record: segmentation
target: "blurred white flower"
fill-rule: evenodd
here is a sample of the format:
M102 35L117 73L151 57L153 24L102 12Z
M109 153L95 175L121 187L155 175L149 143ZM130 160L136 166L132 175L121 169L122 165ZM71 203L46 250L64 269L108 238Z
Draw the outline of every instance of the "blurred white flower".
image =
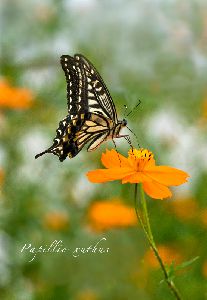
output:
M45 133L44 134L44 130L37 129L33 128L32 132L29 132L25 135L21 139L19 144L21 149L21 153L26 157L24 158L31 161L31 158L34 158L35 155L40 152L47 148L50 142L49 140L49 136Z
M158 149L161 147L167 148L165 155L169 162L169 164L175 167L186 171L191 176L188 184L182 186L181 189L188 190L190 185L193 187L196 183L196 182L202 171L207 171L207 141L200 130L196 125L187 123L184 117L179 114L179 112L172 108L164 108L150 116L146 121L145 125L147 137L152 144L157 145ZM164 164L167 164L166 160Z
M4 286L8 284L10 279L10 273L11 273L10 269L11 261L11 257L9 257L10 245L11 247L9 237L5 232L1 231L0 234L0 286Z
M192 57L192 61L194 62L196 69L197 73L201 75L205 76L206 73L205 73L207 69L207 57L197 48L193 48L191 53Z
M5 150L1 145L0 147L0 168L2 167L5 168L3 167L7 164L5 164L6 154Z
M56 64L57 66L49 66L49 63L47 67L41 66L41 68L34 69L30 69L24 72L24 73L21 79L21 83L25 85L24 86L30 87L33 91L37 91L37 92L42 89L45 89L45 86L47 86L47 89L52 87L56 81L58 75L57 70L58 64L59 66L59 58L57 58ZM63 79L64 81L64 76Z
M93 186L88 180L85 174L80 174L77 178L76 182L72 185L72 187L71 191L74 199L77 204L81 207L85 207L91 199L91 197L94 193L96 189L96 187L93 183ZM98 186L97 187L98 189Z
M93 8L97 1L95 0L71 0L69 1L65 0L65 7L68 8L69 11L74 10L72 11L80 12L89 11Z

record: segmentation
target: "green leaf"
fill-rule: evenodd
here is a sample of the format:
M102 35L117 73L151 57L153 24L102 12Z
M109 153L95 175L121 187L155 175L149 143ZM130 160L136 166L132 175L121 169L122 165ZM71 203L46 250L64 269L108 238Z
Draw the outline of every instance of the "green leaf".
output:
M174 261L172 261L172 263L168 266L167 267L167 271L169 278L174 277L175 273L175 268Z
M165 264L165 266L168 276L168 277L171 282L175 277L175 270L174 261L171 261L173 262L169 265ZM160 281L160 284L166 281L165 279L164 279Z
M192 259L187 261L186 261L175 267L175 269L176 271L187 267L193 263L200 258L198 257L200 256L197 256Z

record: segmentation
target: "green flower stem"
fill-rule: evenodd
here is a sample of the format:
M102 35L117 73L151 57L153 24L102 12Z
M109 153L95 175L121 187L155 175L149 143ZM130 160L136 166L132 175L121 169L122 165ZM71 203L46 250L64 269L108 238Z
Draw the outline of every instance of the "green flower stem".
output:
M135 209L137 217L150 245L154 253L155 257L156 257L164 275L165 281L177 300L181 300L182 299L174 283L169 277L168 273L164 264L160 256L155 243L154 240L150 224L148 212L147 205L144 192L141 183L140 186L140 194L142 213L142 217L140 214L138 210L137 192L138 184L135 184Z
M149 235L151 243L153 244L154 248L156 248L156 247L152 233L150 224L149 220L148 209L147 211L147 206L144 193L143 189L140 183L140 191L141 205L142 205L144 221L146 225L147 231Z

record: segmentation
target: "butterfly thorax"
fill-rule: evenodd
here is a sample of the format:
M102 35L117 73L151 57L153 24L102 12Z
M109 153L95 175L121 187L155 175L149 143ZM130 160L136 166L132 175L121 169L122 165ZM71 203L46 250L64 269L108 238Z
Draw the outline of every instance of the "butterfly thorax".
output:
M119 120L115 125L115 127L113 124L112 128L110 128L111 133L110 134L110 138L115 138L120 136L120 132L122 128L126 127L127 123L127 122L124 118L123 120Z

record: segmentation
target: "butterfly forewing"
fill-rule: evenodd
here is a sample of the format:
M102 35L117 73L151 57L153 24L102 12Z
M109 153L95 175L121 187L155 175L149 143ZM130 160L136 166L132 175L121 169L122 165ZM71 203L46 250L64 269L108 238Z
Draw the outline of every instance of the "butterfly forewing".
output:
M67 94L68 112L72 119L76 117L78 115L79 109L78 111L79 105L78 107L79 93L79 75L76 66L74 58L73 58L68 55L63 55L60 60L62 68L64 71L66 79L67 85ZM82 107L84 110L84 103L82 103ZM86 110L82 111L84 113L85 111Z
M89 60L87 60L84 56L77 54L75 56L76 64L81 67L80 68L84 74L83 78L85 79L86 87L85 92L86 90L86 96L88 100L88 108L90 112L96 113L100 113L105 116L109 118L115 123L117 122L117 116L115 106L108 90L105 85L103 80L98 72Z

